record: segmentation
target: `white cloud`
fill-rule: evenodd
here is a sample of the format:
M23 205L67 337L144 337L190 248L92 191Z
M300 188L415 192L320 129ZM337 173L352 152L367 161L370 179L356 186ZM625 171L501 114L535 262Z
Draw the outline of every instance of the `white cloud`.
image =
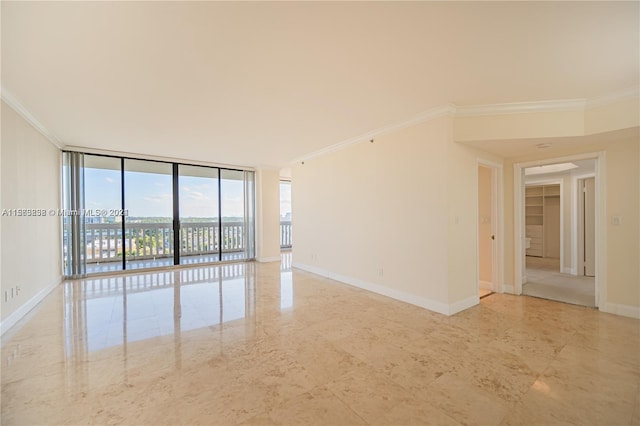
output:
M143 197L144 200L148 202L159 203L165 203L167 199L172 199L172 194L160 194L158 195Z
M207 200L210 198L201 192L195 191L193 191L188 194L188 197L194 200L199 200L197 201L203 200Z

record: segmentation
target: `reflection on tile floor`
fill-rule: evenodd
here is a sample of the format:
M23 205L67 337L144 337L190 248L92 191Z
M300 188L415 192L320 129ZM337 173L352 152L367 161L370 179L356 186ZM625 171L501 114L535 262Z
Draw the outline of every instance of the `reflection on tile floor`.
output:
M131 270L155 268L166 268L174 265L173 253L165 257L159 257L154 259L138 260L132 260L127 262L127 270ZM121 259L114 259L115 261L102 262L98 263L87 263L86 270L86 274L101 274L122 271L122 263ZM181 256L181 265L191 265L207 263L216 263L220 261L220 256L217 254ZM240 252L224 252L222 255L222 261L236 261L247 260L246 252L242 251Z
M241 263L65 282L2 339L2 424L151 424L288 424L292 425L423 424L451 425L468 424L576 424L629 425L640 424L640 321L601 313L596 310L538 299L495 294L482 300L481 304L450 318L288 267L291 258L285 258L283 264Z

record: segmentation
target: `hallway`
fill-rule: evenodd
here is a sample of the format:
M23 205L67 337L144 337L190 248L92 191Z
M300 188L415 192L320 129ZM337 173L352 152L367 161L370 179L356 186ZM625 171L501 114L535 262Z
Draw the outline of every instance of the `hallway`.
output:
M589 307L596 307L595 300L595 277L577 276L560 273L559 259L533 257L528 255L526 258L526 269L527 283L523 284L523 295L536 297Z

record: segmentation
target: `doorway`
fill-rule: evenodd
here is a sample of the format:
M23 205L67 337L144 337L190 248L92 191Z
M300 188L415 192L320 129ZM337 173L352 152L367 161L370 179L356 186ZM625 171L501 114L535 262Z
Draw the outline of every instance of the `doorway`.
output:
M523 236L520 250L523 257L520 290L521 294L590 307L597 307L596 276L597 258L596 254L597 180L597 159L576 159L572 161L559 161L540 164L520 168L522 175L520 198L523 221L519 224Z
M482 298L493 293L502 291L501 276L502 269L500 261L502 257L501 252L502 247L500 243L502 220L500 214L500 194L502 171L502 166L479 160L477 166L477 245L478 255L477 267L478 287L478 297Z

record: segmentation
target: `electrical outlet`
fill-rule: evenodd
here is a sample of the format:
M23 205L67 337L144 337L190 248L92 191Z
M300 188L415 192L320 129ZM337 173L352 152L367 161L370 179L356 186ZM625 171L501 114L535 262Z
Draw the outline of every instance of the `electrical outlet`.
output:
M379 276L381 276L382 277L384 273L384 271L382 267L378 269Z

